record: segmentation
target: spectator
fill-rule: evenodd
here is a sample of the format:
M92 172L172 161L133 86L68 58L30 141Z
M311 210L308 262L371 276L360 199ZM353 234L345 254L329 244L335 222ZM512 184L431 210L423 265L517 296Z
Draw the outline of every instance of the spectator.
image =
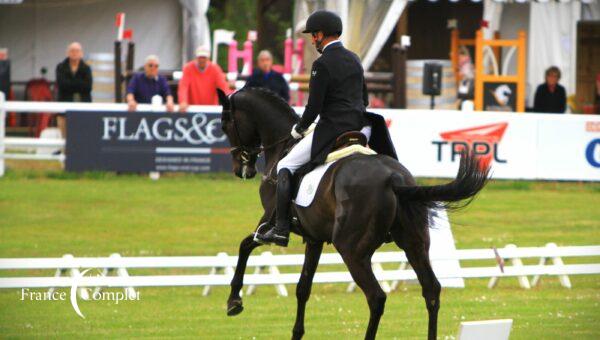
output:
M564 113L566 109L566 92L563 86L557 83L560 79L561 75L559 68L554 65L546 70L545 75L545 83L538 86L535 95L533 112L550 113Z
M180 111L185 112L189 105L218 105L218 97L216 91L217 87L226 93L230 93L229 86L222 70L218 64L211 63L209 60L210 51L206 48L202 47L198 47L196 51L196 59L186 64L183 69L183 75L179 83L178 94L179 105Z
M135 111L138 103L152 103L152 98L156 95L160 95L166 103L167 112L172 112L174 108L174 103L172 94L168 85L167 80L164 76L158 74L159 70L159 58L155 55L149 55L146 59L144 66L144 72L135 73L130 81L127 88L127 100L129 111Z
M272 54L267 50L262 50L258 55L258 69L256 69L247 81L246 86L251 87L262 87L267 88L279 95L287 102L289 102L289 87L282 74L272 70L273 60Z
M91 102L92 76L90 67L82 60L83 56L83 49L80 43L76 42L72 42L68 47L66 52L67 56L62 62L57 65L56 70L56 81L58 89L58 101L65 102ZM66 130L64 114L57 115L57 124L63 137L66 137Z
M83 56L83 50L81 44L77 42L72 42L67 49L67 57L60 63L56 66L56 80L58 87L58 100L64 102L91 102L92 76L90 67L82 60Z

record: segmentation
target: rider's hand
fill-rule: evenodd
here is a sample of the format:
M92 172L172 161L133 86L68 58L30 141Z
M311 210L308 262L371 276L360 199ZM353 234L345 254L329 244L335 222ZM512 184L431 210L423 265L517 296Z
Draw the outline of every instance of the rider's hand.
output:
M303 136L302 132L299 132L297 128L297 124L295 124L292 128L291 132L291 136L295 139L299 139L303 138Z

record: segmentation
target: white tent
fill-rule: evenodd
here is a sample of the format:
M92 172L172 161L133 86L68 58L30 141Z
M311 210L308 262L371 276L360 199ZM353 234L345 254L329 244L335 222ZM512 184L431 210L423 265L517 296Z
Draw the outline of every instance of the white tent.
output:
M40 69L45 66L48 70L48 79L54 79L54 68L65 56L66 45L74 40L82 43L86 55L93 53L113 53L113 43L116 38L115 15L119 12L126 12L126 27L133 29L136 46L135 66L141 66L147 54L157 54L161 60L161 68L170 69L181 68L182 62L189 59L197 45L210 45L210 36L208 24L205 14L210 0L146 0L142 1L125 0L26 0L19 4L9 5L0 5L0 48L7 48L12 65L12 80L26 80L39 75Z

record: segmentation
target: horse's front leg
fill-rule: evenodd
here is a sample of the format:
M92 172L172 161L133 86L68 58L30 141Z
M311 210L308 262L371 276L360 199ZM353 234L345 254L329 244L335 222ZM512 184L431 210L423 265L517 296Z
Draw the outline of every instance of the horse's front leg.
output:
M235 316L243 311L242 299L240 295L240 292L243 286L243 280L248 258L253 250L261 244L254 241L254 233L241 240L243 241L240 243L238 260L234 276L231 282L231 291L227 303L227 316Z
M292 340L301 339L304 334L304 323L305 307L310 295L313 278L323 249L323 243L315 243L307 242L306 246L304 263L301 275L296 289L297 305L297 312L295 324L293 330Z

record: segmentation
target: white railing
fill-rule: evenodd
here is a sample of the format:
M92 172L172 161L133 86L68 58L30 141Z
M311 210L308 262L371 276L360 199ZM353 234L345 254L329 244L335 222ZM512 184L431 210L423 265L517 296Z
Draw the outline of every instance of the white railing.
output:
M238 257L220 253L216 256L129 257L122 257L116 253L109 257L79 258L68 255L58 258L0 258L0 270L56 269L54 277L0 277L0 288L25 288L84 287L125 287L127 293L134 292L136 287L185 286L204 286L204 295L208 294L211 286L227 286L231 281ZM512 244L500 249L464 249L445 254L431 253L431 260L495 260L498 265L482 267L465 267L450 271L441 269L435 273L440 278L490 278L488 288L496 286L500 278L516 277L521 287L527 289L538 284L542 276L557 276L562 286L570 288L571 284L568 275L600 274L600 263L576 264L563 264L562 257L600 257L600 246L580 246L558 247L552 242L543 247L528 247L518 248ZM257 285L274 285L279 295L287 296L286 284L294 284L298 282L300 273L280 273L280 267L301 266L304 261L304 255L274 255L268 252L258 255L249 257L248 267L255 267L255 273L245 275L244 281L248 288L245 294L251 294ZM412 269L407 269L407 260L404 252L377 252L371 260L377 278L388 292L396 288L401 281L416 280L416 275ZM210 269L209 274L195 275L147 275L131 276L128 270L141 268L181 268ZM352 276L347 271L327 271L316 273L313 283L349 283L348 292L354 289ZM343 260L338 253L328 253L321 256L320 265L343 265ZM103 273L96 276L82 276L80 271L87 268L96 268ZM523 265L522 259L534 258L539 259L538 265ZM382 264L397 264L399 269L389 270L383 269ZM108 276L113 271L117 276ZM531 282L527 276L533 276ZM505 261L511 264L505 266Z

